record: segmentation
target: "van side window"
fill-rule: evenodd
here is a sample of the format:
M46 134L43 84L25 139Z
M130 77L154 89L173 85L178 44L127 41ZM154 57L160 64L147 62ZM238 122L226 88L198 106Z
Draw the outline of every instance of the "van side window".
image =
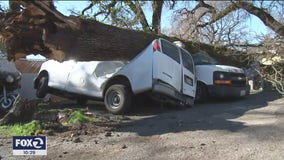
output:
M193 67L193 62L192 57L189 55L190 54L181 49L182 58L183 64L183 66L193 73L194 73L193 70L194 70Z
M173 59L177 62L180 63L180 60L178 48L172 44L166 41L162 40L161 39L162 51L163 53L167 55Z

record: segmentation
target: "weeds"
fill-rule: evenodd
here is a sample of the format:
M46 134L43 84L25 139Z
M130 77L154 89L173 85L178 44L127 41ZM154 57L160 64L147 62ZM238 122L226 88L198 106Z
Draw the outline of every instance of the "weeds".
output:
M14 136L24 136L31 135L37 131L42 130L42 126L41 125L38 121L34 120L32 121L24 124L20 123L12 125L0 126L0 131L9 135Z
M93 121L91 120L93 119L85 115L80 111L75 111L71 113L69 119L67 123L77 123L81 122L85 123Z

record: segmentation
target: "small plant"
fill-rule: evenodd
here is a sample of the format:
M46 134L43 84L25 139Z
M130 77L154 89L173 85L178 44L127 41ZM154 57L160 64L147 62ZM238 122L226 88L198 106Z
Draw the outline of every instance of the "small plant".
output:
M80 111L75 111L71 113L69 118L68 123L72 123L85 122L91 122L92 120L93 119L85 115Z
M31 135L37 131L42 130L42 128L41 124L37 121L34 120L28 123L22 124L17 124L4 126L0 126L0 131L7 134L7 135L16 136L22 136Z

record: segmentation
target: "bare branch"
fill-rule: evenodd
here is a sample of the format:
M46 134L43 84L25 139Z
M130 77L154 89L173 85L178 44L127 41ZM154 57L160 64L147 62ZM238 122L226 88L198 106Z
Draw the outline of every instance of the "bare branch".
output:
M0 12L5 12L5 11L0 4Z
M135 0L135 4L130 0L124 2L129 6L130 10L131 8L131 11L135 13L135 16L139 21L142 26L142 29L145 31L150 31L150 28L145 15L141 6L138 0Z
M211 21L203 24L199 24L196 26L201 27L205 27L207 25L212 24L221 19L227 15L231 12L236 10L239 9L239 8L234 5L236 4L232 4L230 5L221 11L217 13L218 12L214 12L212 15L212 17Z
M236 5L238 8L242 8L244 9L251 14L252 14L260 18L265 25L269 27L274 31L280 35L280 36L284 36L284 26L276 20L269 14L260 8L257 7L250 3L243 1L239 1L241 2L236 3Z
M247 44L240 44L232 43L225 46L229 46L242 47L261 47L264 45L262 43L258 44L251 44L245 43Z
M259 8L255 6L251 3L244 1L233 2L233 3L221 11L217 13L218 12L211 12L213 11L212 6L208 5L204 5L204 2L202 1L191 11L194 11L201 7L204 7L209 9L209 11L207 11L212 13L212 17L211 21L201 24L196 25L199 27L204 27L217 21L221 19L227 15L231 12L235 11L242 8L243 9L244 9L251 14L252 14L260 18L265 25L269 27L274 31L279 34L279 35L284 36L284 26L275 19L268 13L263 9ZM204 13L202 16L203 16L206 14Z
M200 0L198 4L199 5L194 6L196 7L191 10L191 14L194 14L196 11L197 10L202 7L206 8L210 11L208 12L215 13L216 12L215 8L212 6L208 4L207 4L202 0Z
M84 15L87 10L91 9L94 5L93 1L88 5L90 6L88 6L82 10L81 14Z

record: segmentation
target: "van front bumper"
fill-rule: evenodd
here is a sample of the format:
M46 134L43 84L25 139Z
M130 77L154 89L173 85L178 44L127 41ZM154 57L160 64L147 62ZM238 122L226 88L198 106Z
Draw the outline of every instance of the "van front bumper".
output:
M244 97L249 95L250 91L250 86L248 85L241 87L237 86L233 86L217 85L212 85L208 86L208 92L209 96L215 97L213 96L220 97Z

